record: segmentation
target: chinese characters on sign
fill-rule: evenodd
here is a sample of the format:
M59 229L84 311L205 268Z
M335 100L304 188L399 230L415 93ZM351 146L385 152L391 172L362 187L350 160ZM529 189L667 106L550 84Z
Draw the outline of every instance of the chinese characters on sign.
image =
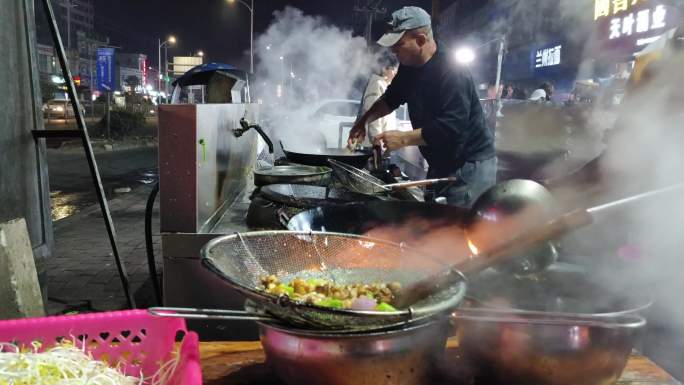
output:
M557 46L549 48L540 49L536 51L535 60L535 68L540 68L558 65L561 63L561 52L562 46L558 44Z
M628 11L632 7L637 5L644 0L595 0L595 20L596 20L602 17L608 17L611 15L616 15L622 12Z
M617 39L623 36L630 36L634 33L643 33L655 30L666 28L666 23L667 9L662 5L658 5L653 9L644 9L636 12L632 12L623 17L613 18L610 21L610 32L609 39ZM618 0L614 0L616 3Z

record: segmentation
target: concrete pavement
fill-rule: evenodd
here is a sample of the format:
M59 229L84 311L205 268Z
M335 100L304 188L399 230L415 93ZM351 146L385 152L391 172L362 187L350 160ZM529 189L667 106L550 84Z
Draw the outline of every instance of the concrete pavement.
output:
M117 271L101 213L98 205L94 205L54 223L55 239L55 251L53 257L45 262L48 280L48 298L47 309L50 315L73 311L94 311L117 310L126 308L126 301ZM144 218L145 204L152 186L141 186L128 193L115 196L109 203L117 234L119 251L128 271L131 287L139 307L148 307L155 304L153 289L148 274L144 234ZM159 233L158 208L155 208L153 219L153 237L157 259L158 272L161 272L161 250Z
M55 240L54 256L45 262L48 279L48 313L55 314L70 311L115 310L125 308L126 302L114 260L87 163L81 147L49 149L47 153ZM118 142L114 144L115 151L96 150L96 158L106 194L109 198L110 208L118 238L119 252L128 270L132 289L141 305L146 307L154 304L154 294L148 277L144 233L144 214L146 201L156 177L157 157L157 148L144 141L139 146ZM132 192L119 194L115 192L118 187L130 187ZM153 229L158 229L158 211L154 212ZM155 235L156 254L160 254L158 233Z

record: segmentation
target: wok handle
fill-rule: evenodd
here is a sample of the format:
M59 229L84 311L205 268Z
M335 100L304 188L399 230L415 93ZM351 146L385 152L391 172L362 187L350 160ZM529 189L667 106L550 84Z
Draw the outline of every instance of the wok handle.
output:
M555 239L571 231L591 224L594 220L592 214L582 208L565 214L555 219L533 229L525 232L477 255L472 255L465 261L455 267L467 275L475 273L517 255L520 255L528 251L534 246L550 240Z
M252 321L273 321L274 319L265 315L238 310L211 309L193 308L158 307L157 307L152 307L148 309L148 313L154 316L172 318L199 319L239 320Z
M396 190L397 189L402 189L414 187L424 186L438 183L449 182L453 182L458 179L455 177L449 177L447 178L443 178L420 180L416 181L393 183L384 185L385 188Z
M289 228L288 225L291 218L288 215L282 207L277 210L277 214L279 222L287 229Z
M593 223L593 216L585 210L577 210L566 214L532 230L515 237L479 254L472 254L466 259L458 264L422 279L402 289L395 302L399 308L407 307L460 280L471 275L528 250L533 246L557 237L566 233L571 230Z

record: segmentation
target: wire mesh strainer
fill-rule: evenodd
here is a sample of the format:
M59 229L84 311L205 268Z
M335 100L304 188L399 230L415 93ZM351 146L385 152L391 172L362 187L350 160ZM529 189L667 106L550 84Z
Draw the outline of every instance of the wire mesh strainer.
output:
M399 282L404 288L430 274L444 269L445 265L430 257L398 244L366 237L336 233L275 231L265 231L224 236L213 239L202 249L203 263L233 287L255 302L263 311L290 324L318 328L354 330L370 330L397 326L410 322L414 322L449 311L457 307L465 295L466 289L465 279L451 285L406 309L389 312L334 309L292 301L286 296L275 296L260 289L260 278L266 275L275 275L282 282L289 282L295 278L324 278L337 284L376 283Z
M386 188L383 181L373 176L369 173L365 171L333 159L328 159L329 163L332 169L334 174L340 182L347 188L354 192L365 194L380 194L390 192L390 189Z

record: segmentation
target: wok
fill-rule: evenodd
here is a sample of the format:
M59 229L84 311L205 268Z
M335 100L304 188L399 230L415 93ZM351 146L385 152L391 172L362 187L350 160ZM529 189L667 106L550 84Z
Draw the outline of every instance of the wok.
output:
M279 203L294 207L303 208L310 208L319 206L326 203L344 203L352 201L365 201L378 198L350 192L346 190L319 186L292 184L271 184L261 188L260 193L270 201Z
M306 165L317 166L328 166L328 159L332 159L346 163L358 168L364 168L372 154L372 149L366 149L351 151L345 148L328 148L317 151L307 152L299 152L286 150L282 142L279 142L287 159L293 162Z
M254 169L254 182L255 186L262 186L276 184L300 184L326 186L330 183L332 170L328 167L300 165L296 164L281 165L268 168L258 169Z
M286 225L289 230L300 231L321 231L357 234L361 235L379 227L408 225L404 226L417 236L423 235L434 229L449 226L464 224L469 211L461 208L433 203L402 201L368 201L334 205L326 205L302 212L290 218Z

